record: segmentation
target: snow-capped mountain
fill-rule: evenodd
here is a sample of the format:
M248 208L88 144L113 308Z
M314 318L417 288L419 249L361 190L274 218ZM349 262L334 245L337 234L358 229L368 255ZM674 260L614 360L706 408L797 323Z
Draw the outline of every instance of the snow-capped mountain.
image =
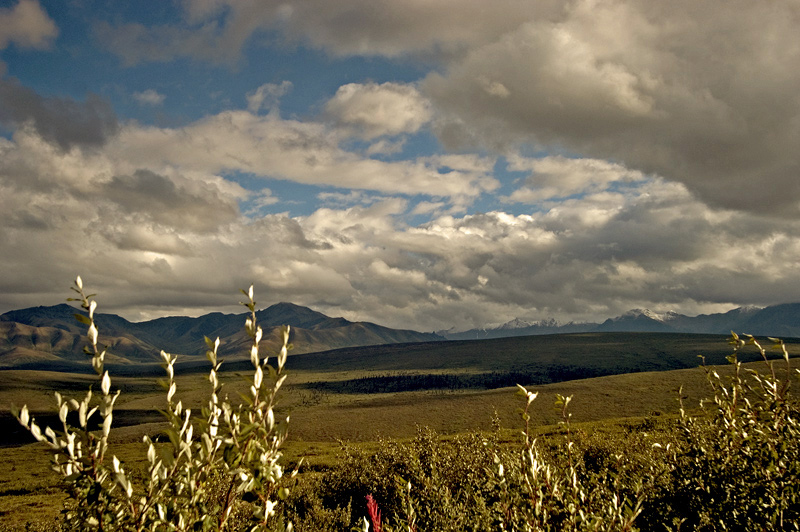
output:
M673 312L661 313L646 309L633 309L617 317L608 319L596 328L597 331L612 332L610 331L623 332L674 332L674 328L667 323L681 316Z
M672 311L656 311L649 309L633 309L613 318L609 318L602 323L579 323L571 322L563 324L552 318L537 321L533 321L517 318L503 324L454 333L447 331L439 331L440 335L448 339L474 339L545 334L588 332L659 332L727 334L731 331L764 336L777 336L785 338L800 337L800 303L776 305L764 308L752 306L739 307L723 313L688 316Z
M490 325L484 328L456 332L452 331L438 331L437 334L449 340L480 339L535 335L586 332L597 327L597 323L580 323L570 322L564 324L553 318L532 321L516 318L500 325Z
M514 318L514 319L503 324L496 328L503 330L521 329L533 326L533 323L527 321L519 318Z

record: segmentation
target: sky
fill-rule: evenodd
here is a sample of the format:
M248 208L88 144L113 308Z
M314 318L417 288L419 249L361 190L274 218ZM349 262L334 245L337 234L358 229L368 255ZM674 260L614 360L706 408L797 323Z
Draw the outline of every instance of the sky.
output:
M77 274L97 297L100 309L136 321L162 316L241 311L239 289L253 284L260 307L287 300L335 316L424 331L480 327L514 319L602 320L635 308L696 314L800 301L800 6L795 0L677 0L666 2L643 0L144 0L133 2L79 0L0 0L0 311L64 302Z

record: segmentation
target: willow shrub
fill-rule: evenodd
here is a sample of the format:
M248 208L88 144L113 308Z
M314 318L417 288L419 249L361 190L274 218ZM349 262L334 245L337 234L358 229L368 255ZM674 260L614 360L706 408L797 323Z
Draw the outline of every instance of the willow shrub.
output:
M745 530L775 531L800 530L800 406L790 390L799 370L793 369L784 341L770 338L782 361L770 360L764 347L749 334L742 338L734 333L731 339L733 353L728 358L733 370L731 376L723 377L714 369L705 368L713 397L702 402L700 415L689 416L682 405L680 428L675 444L666 449L662 459L669 465L664 480L652 495L645 513L639 521L645 530L690 530L694 531ZM738 360L738 354L749 344L762 356L763 370L745 369Z
M61 429L41 428L25 406L14 414L38 441L46 443L53 452L53 468L63 476L70 497L65 509L64 530L143 531L199 531L291 529L291 524L284 526L275 518L277 500L287 497L285 489L278 486L283 474L280 448L286 437L288 418L279 424L275 418L275 395L285 380L284 367L287 356L289 328L283 330L283 343L274 369L258 352L263 330L257 325L252 286L245 294L250 313L245 323L245 330L252 340L250 356L254 368L249 394L242 405L233 405L220 396L220 384L217 376L221 364L217 359L219 340L206 339L210 365L208 402L195 414L178 400L174 369L175 357L162 351L161 355L167 376L165 416L169 423L169 445L157 445L145 436L148 465L143 485L136 485L116 456L108 457L108 440L113 418L113 408L120 392L114 392L111 377L104 367L105 350L98 346L98 331L94 318L97 305L92 295L86 295L79 276L73 288L86 315L76 313L76 318L87 325L88 353L99 380L99 395L90 391L81 399L68 399L55 394ZM78 423L75 427L67 421L69 412L77 412Z

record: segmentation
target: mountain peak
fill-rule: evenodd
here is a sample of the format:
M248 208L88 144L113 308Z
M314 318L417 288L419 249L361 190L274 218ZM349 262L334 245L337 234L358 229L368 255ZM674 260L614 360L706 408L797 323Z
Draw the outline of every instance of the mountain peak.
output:
M287 302L280 302L262 310L255 312L261 326L276 326L287 325L309 329L322 327L341 326L349 324L350 322L341 318L331 318L326 315L303 306Z
M509 321L497 328L502 329L515 329L526 328L532 326L533 324L527 321L523 320L519 318L515 318Z
M25 319L30 319L34 317L39 318L59 319L68 318L73 318L73 315L79 310L65 303L61 303L53 306L40 306L10 311L0 315L0 321L15 321L23 323Z
M616 318L612 318L613 321L625 320L641 318L641 317L648 318L655 321L662 322L671 321L682 316L682 315L672 311L660 312L647 309L635 308L637 309L632 309L624 313Z

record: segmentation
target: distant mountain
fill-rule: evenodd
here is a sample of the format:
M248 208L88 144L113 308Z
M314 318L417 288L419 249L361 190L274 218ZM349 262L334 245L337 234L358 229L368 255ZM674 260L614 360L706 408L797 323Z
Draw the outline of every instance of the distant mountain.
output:
M735 308L725 313L711 314L702 314L694 317L690 317L679 315L672 320L672 326L679 330L686 332L704 333L710 331L727 334L731 331L742 331L749 328L746 322L756 314L762 311L762 308L750 306ZM750 332L750 334L764 334L761 332Z
M160 350L195 358L201 358L206 349L204 337L220 338L220 355L228 360L248 357L250 340L243 328L247 314L213 313L198 317L166 317L143 322L130 322L117 315L98 313L95 318L100 334L100 344L109 347L108 363L122 365L160 361ZM36 307L12 311L0 315L0 368L72 367L88 364L88 358L83 352L86 328L73 317L79 310L65 304L47 307ZM291 342L295 345L292 354L313 352L348 347L414 342L438 341L444 339L434 334L393 329L366 322L351 322L343 318L332 318L308 308L288 303L280 303L256 312L258 322L264 331L262 350L263 354L275 353L280 345L280 326L292 326Z
M763 336L772 336L784 338L800 337L800 303L793 303L762 308L754 307L740 307L724 313L704 314L692 317L670 311L666 312L657 312L647 309L633 309L617 317L608 319L601 323L573 323L561 324L553 319L530 322L517 318L501 325L462 331L441 331L437 333L449 340L496 338L533 335L590 332L659 332L709 334L727 334L732 331Z
M618 317L608 319L593 330L600 332L677 332L669 323L677 316L671 313L668 315L656 313L647 309L633 309Z
M742 323L740 328L741 332L757 335L766 335L783 338L792 337L800 337L800 303L792 303L768 307L754 313L750 316Z
M366 322L351 322L343 318L330 317L305 307L288 303L279 303L256 313L263 330L262 353L275 353L280 344L279 327L284 324L292 325L293 354L317 352L350 347L448 340L465 340L588 332L635 332L727 334L732 330L740 333L787 338L800 338L800 303L778 305L765 308L741 307L724 313L699 315L692 317L672 312L657 312L646 309L635 309L600 323L561 323L553 319L530 321L518 318L500 325L466 331L441 331L437 334L393 329ZM158 362L160 350L182 355L182 361L203 361L205 349L204 336L221 339L220 355L227 360L246 359L250 340L242 329L247 314L213 313L198 317L166 317L143 322L131 322L114 314L97 314L96 319L100 333L100 343L109 349L108 364L123 365ZM0 315L0 368L63 369L88 368L88 357L81 351L86 344L85 327L74 319L76 308L63 304L17 310Z
M594 323L580 323L570 322L563 325L553 318L532 322L516 318L515 319L498 326L462 331L437 331L437 334L449 340L487 339L509 337L586 332L594 330L598 324Z

